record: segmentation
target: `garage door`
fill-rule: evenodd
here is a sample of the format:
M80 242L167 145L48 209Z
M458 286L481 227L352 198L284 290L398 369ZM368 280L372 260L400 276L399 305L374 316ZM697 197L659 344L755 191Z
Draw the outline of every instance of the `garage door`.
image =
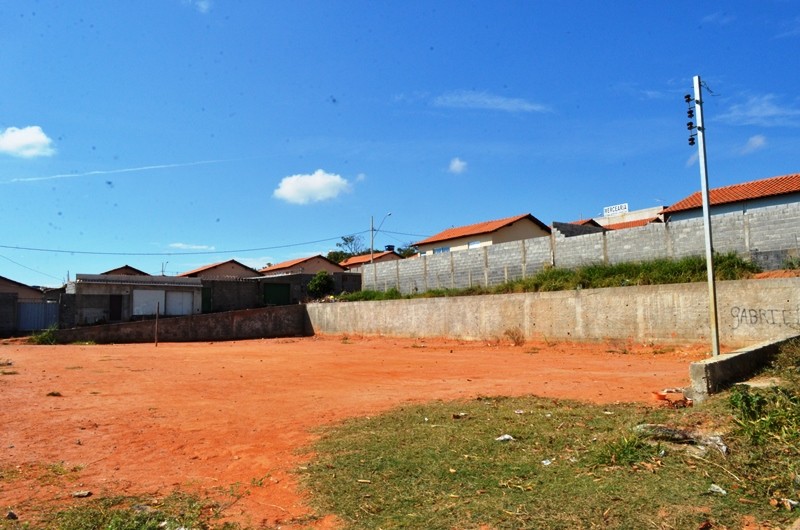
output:
M188 315L192 315L193 293L189 292L171 291L166 292L166 315L171 316Z
M164 314L165 304L165 292L162 290L149 290L135 289L133 292L133 316L155 315L158 307L159 314Z

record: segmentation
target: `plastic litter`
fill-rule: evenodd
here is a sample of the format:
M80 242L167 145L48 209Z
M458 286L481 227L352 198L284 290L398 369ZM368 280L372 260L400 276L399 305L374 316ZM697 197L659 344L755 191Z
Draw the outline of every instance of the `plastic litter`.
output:
M494 439L497 441L503 441L503 442L507 441L511 441L515 440L512 435L506 434L504 434Z
M727 491L721 487L715 484L711 484L708 491L710 493L722 495L727 495Z

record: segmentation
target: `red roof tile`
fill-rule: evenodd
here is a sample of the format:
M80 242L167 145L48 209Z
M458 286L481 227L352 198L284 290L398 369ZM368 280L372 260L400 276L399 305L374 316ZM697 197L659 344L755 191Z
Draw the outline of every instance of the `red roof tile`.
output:
M345 267L351 267L364 264L369 263L372 258L373 261L388 255L397 253L390 251L385 251L376 253L371 258L370 254L359 255L357 256L353 256L339 263L340 266Z
M605 225L604 228L608 230L617 230L637 227L644 226L651 223L656 222L660 222L660 219L657 217L648 218L630 221L611 224Z
M196 269L185 272L178 275L180 277L189 277L195 274L216 268L216 267L230 263L233 263L245 268L252 270L255 274L256 270L242 264L234 259L223 262L219 262L204 266L200 267Z
M709 190L709 200L711 205L719 205L791 193L800 192L800 174L791 174L722 187ZM698 191L665 209L663 213L673 213L702 207L702 193Z
M327 258L321 255L314 255L316 256L305 257L287 261L283 262L260 269L258 272L262 273L266 273L289 269L301 263L317 258L327 261L337 267L341 267L340 265L327 259Z
M520 220L528 218L543 229L549 232L549 228L531 214L523 214L512 217L491 221L487 221L466 226L450 228L430 237L416 243L414 245L421 245L450 240L465 237L491 233L516 222Z

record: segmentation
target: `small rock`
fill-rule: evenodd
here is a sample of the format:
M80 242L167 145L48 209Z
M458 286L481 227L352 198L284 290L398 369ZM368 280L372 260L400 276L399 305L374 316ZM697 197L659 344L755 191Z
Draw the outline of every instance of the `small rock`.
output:
M13 511L9 511L5 517L6 520L18 520L18 516Z
M506 441L512 441L514 440L513 436L512 436L508 434L504 434L494 439L497 441L501 441L505 442Z
M77 498L84 498L88 497L92 495L92 492L87 490L81 490L72 493L72 497Z

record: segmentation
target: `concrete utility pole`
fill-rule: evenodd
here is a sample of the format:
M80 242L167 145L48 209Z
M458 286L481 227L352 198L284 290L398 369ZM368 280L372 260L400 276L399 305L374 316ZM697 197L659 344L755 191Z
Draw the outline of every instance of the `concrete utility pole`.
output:
M374 218L375 217L371 216L371 226L370 231L371 235L370 242L370 264L374 263L373 262L374 254L374 236L376 231L374 228ZM378 227L377 231L380 231L383 223L388 217L392 215L389 211L384 217Z
M709 297L709 319L712 343L712 356L720 355L719 342L719 333L717 313L717 300L714 273L712 230L710 215L710 204L708 182L705 140L705 129L703 115L702 85L700 75L693 78L694 84L694 100L697 125L696 125L698 144L699 164L700 168L705 240Z

